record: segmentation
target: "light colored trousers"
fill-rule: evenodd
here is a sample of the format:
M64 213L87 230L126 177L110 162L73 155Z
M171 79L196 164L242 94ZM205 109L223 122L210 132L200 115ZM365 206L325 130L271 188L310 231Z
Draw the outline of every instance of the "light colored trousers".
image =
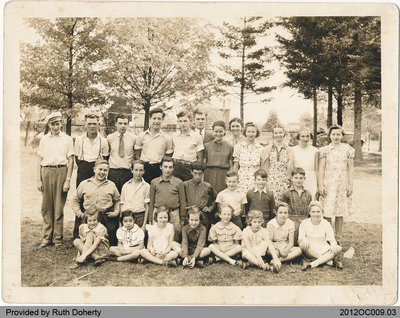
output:
M47 244L52 242L55 243L61 243L63 236L63 217L64 207L67 196L67 192L63 192L63 186L66 179L67 171L67 166L58 168L42 167L41 170L41 176L43 187L41 212L43 219L43 238L42 242Z

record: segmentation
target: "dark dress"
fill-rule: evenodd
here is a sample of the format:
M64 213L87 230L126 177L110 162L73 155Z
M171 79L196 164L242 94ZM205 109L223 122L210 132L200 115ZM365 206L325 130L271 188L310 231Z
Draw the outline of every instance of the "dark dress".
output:
M206 144L205 143L205 148L206 168L204 180L209 183L210 183L214 190L218 193L226 188L225 177L226 179L226 174L230 167L229 163L233 158L233 148L230 144L225 141L219 141L213 140Z

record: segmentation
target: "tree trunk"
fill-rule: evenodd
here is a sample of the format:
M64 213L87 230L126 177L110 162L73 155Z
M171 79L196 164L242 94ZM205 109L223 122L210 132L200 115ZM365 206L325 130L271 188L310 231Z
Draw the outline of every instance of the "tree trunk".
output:
M355 159L358 160L362 160L363 158L361 146L361 136L362 114L362 104L361 100L362 98L361 91L361 87L360 83L358 79L356 79L354 83L354 142L353 142L355 150Z
M341 94L341 92L338 96L337 101L337 124L341 126L343 125L343 119L342 115L343 107L343 98Z
M30 126L31 123L28 119L26 129L25 140L24 145L27 146L28 138L29 138L29 134Z
M242 47L241 66L241 74L240 93L240 117L243 123L244 121L244 99L245 79L245 40L244 38L242 39L243 43ZM244 25L243 30L247 29L246 28L246 18L244 18ZM244 31L242 34L243 38L244 36Z
M317 115L317 94L316 87L314 87L313 90L313 146L315 147L317 143L317 118L318 120Z
M150 101L146 101L146 102L143 106L145 112L144 121L144 127L143 129L144 131L148 129L149 127L149 113L151 104Z
M332 106L333 93L333 89L331 84L329 82L328 89L328 102L327 119L327 127L330 127L332 124L332 112L333 104Z

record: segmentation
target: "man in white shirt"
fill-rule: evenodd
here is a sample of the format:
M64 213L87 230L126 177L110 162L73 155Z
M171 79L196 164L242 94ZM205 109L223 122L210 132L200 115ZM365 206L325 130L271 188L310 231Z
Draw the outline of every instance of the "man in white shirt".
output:
M149 129L141 133L137 137L135 147L135 158L145 162L143 179L150 184L153 179L161 176L160 162L165 155L171 155L173 151L171 137L161 131L161 124L166 114L159 108L154 108L149 113Z
M70 183L74 161L74 152L73 141L71 137L61 132L62 118L60 112L54 112L47 116L46 121L50 131L41 138L38 151L40 158L40 162L38 165L37 186L39 191L42 192L42 202L41 211L43 219L43 237L42 242L39 247L42 248L54 243L56 247L61 246L63 235L63 218L64 208L68 192L70 188Z
M109 161L110 167L108 175L108 179L114 182L120 194L123 185L132 178L131 166L134 158L134 148L136 137L131 133L127 131L129 121L128 117L122 114L118 114L115 119L117 131L107 136L107 140L109 145L110 153Z
M78 168L77 174L76 187L84 180L92 177L94 174L93 168L97 159L108 159L109 153L109 148L107 140L99 134L98 130L99 128L99 116L95 114L87 114L85 117L85 126L86 130L85 134L78 136L75 141L75 158Z

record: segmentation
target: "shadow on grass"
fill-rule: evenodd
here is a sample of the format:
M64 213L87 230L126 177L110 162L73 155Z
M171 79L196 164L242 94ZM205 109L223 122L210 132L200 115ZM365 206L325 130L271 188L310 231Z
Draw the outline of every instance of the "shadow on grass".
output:
M382 230L381 225L348 223L344 227L343 243L344 251L352 245L356 251L352 260L344 260L344 270L340 271L329 266L325 266L304 272L298 264L284 265L280 274L274 274L251 268L244 271L231 265L219 263L208 266L202 269L167 268L151 264L142 265L133 263L125 263L107 262L99 267L94 267L91 263L74 270L67 269L73 262L76 252L73 247L71 235L67 235L64 246L59 249L50 246L43 249L37 249L41 235L41 224L26 218L22 221L21 256L21 283L22 287L83 286L136 286L140 287L165 286L244 286L321 285L382 285ZM66 233L72 233L72 223L68 222L65 229Z

